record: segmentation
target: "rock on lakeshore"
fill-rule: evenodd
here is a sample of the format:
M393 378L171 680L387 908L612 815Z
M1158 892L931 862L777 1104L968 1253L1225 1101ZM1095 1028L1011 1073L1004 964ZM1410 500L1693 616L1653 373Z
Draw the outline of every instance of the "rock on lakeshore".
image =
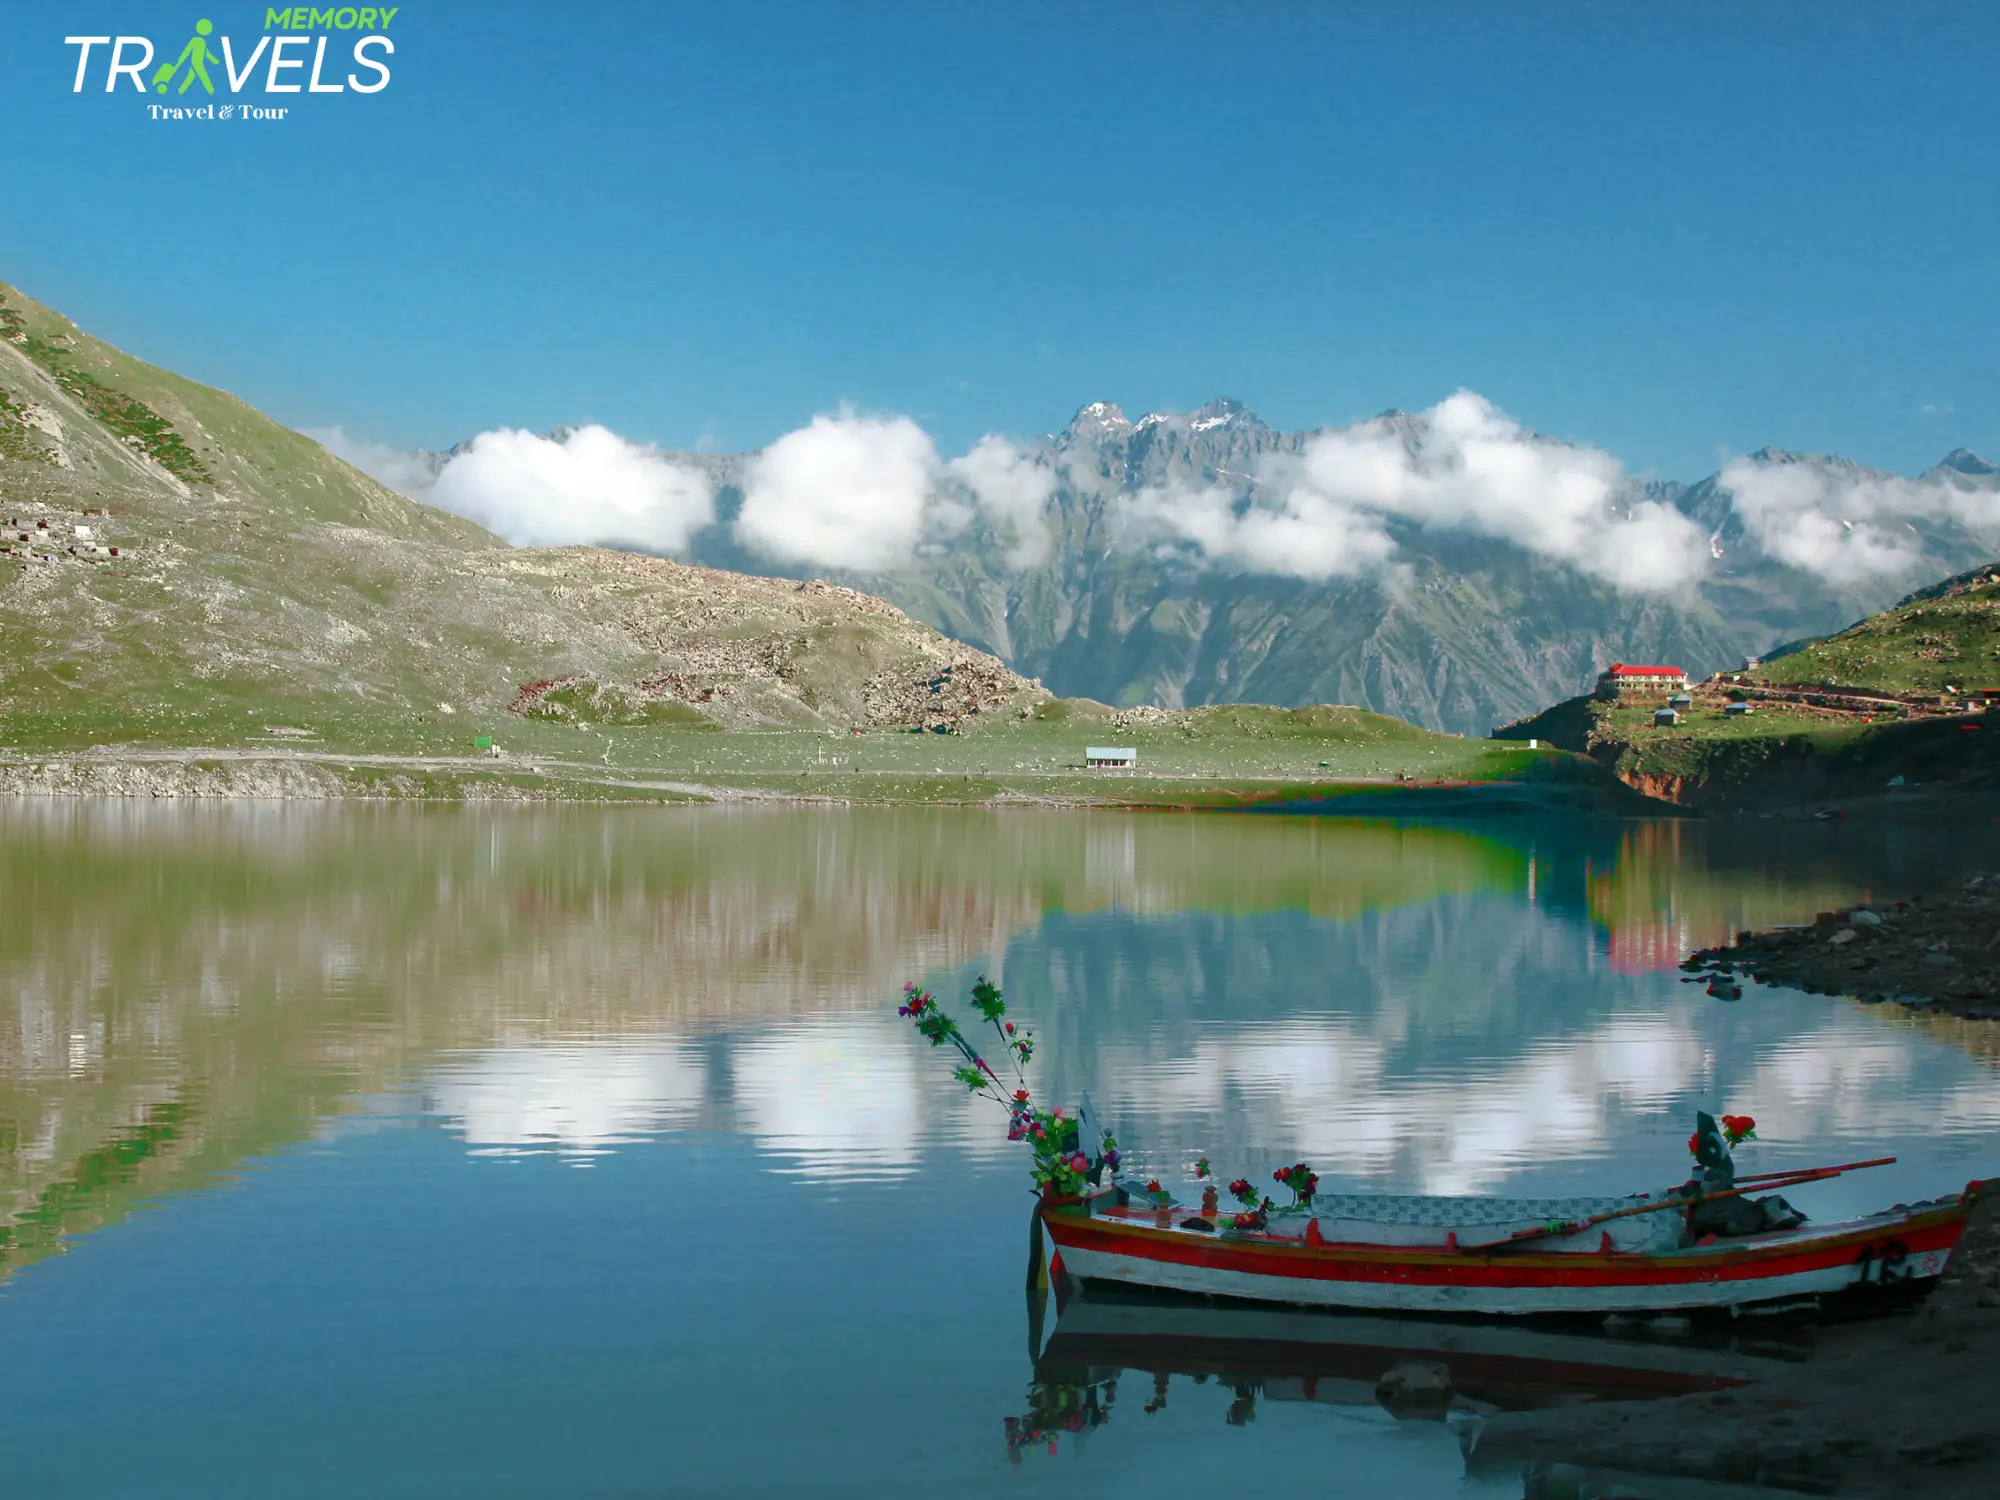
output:
M1819 993L1852 995L1869 1002L1892 1000L1978 1019L2000 1017L2000 874L1973 873L1932 896L1819 913L1812 925L1739 933L1733 944L1698 951L1681 965L1684 970L1708 977L1713 992L1727 994L1738 976Z

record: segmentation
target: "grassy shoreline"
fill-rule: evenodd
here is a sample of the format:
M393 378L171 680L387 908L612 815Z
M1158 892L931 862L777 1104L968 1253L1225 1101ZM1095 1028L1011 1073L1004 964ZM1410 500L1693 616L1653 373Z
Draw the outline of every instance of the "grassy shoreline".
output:
M0 720L0 792L161 796L371 797L432 800L679 801L779 800L799 803L1369 810L1434 803L1612 805L1628 811L1644 802L1586 757L1518 744L1436 734L1340 705L1291 710L1241 704L1173 713L1057 700L948 735L885 727L858 731L795 726L736 729L680 724L609 725L547 720L500 712L412 715L339 699L238 704L205 697L173 713L81 702L56 715L12 714ZM1094 770L1083 764L1087 745L1109 743L1137 751L1134 770Z
M1444 763L1417 758L1388 771L1331 765L1239 769L1224 773L1203 765L1110 772L1061 765L996 769L960 746L956 755L918 754L928 746L887 745L881 755L861 755L843 744L838 763L801 762L799 736L704 735L677 754L628 754L587 759L518 747L493 756L410 753L303 744L224 747L94 746L80 751L0 747L0 796L15 795L600 802L782 802L803 805L957 805L1191 810L1268 809L1373 815L1386 811L1509 811L1557 805L1587 810L1641 811L1640 800L1581 757L1532 752L1494 753L1476 742Z

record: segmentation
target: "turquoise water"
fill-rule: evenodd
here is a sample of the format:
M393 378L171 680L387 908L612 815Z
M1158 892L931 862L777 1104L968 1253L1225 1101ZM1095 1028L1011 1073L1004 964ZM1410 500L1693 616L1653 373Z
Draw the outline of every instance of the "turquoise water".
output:
M1467 1421L1520 1395L1467 1388L1448 1417L1386 1409L1361 1379L1300 1379L1228 1340L1143 1368L1035 1369L1034 1353L1064 1319L1030 1325L1025 1162L893 1013L905 978L954 1000L983 971L1040 1032L1043 1090L1066 1100L1087 1089L1141 1173L1177 1177L1201 1153L1227 1178L1307 1157L1332 1189L1622 1192L1678 1179L1694 1107L1755 1113L1757 1169L1896 1152L1899 1165L1794 1195L1816 1217L1937 1193L2000 1170L2000 1104L1989 1029L1768 989L1727 1005L1678 980L1678 957L1733 930L1925 885L1978 857L1978 830L1574 822L1442 828L1270 818L953 812L501 811L19 805L0 814L0 1125L8 1216L0 1343L14 1377L0 1420L12 1491L97 1496L1111 1494L1162 1483L1305 1482L1322 1495L1521 1496L1519 1475L1467 1473ZM1009 1447L1008 1417L1055 1436Z

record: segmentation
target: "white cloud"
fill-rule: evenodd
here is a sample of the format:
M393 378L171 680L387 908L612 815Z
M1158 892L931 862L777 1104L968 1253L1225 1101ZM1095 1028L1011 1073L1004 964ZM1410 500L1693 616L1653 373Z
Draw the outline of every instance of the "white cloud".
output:
M942 468L931 438L909 417L873 418L846 413L816 416L810 425L786 434L749 461L744 478L744 501L734 529L738 541L779 561L867 571L908 562L928 527L948 528L964 520L963 507L941 506L933 499Z
M714 520L713 492L706 474L675 464L653 449L634 444L597 425L574 429L556 441L514 428L485 432L445 465L425 500L472 519L517 545L628 544L666 552L684 552L693 533Z
M1237 565L1250 571L1319 581L1338 576L1354 576L1382 566L1397 548L1378 516L1301 488L1287 492L1274 504L1260 499L1239 512L1234 494L1222 488L1169 485L1149 488L1123 502L1118 513L1122 528L1190 544L1209 560Z
M350 437L340 426L307 430L306 435L317 441L335 456L365 473L387 487L412 498L420 498L435 480L437 470L428 455L401 451Z
M952 460L947 469L971 490L979 508L1005 537L1012 535L1005 560L1016 569L1038 565L1047 559L1053 544L1047 513L1059 481L1053 469L1016 443L995 435L986 435L963 457Z
M1618 462L1605 452L1537 437L1473 392L1461 391L1424 413L1412 428L1385 417L1309 438L1300 453L1267 460L1246 503L1226 491L1167 486L1143 492L1125 503L1127 523L1191 543L1207 557L1259 571L1318 580L1381 568L1397 548L1386 524L1389 518L1491 536L1576 566L1625 589L1654 590L1683 586L1709 562L1702 528L1668 504L1629 498L1630 486Z
M1932 570L1922 541L1910 524L1916 521L1957 522L1991 544L2000 544L2000 492L1933 479L1912 479L1814 460L1786 461L1746 455L1728 463L1718 478L1750 535L1767 555L1838 584L1855 584L1879 579L1912 577Z
M473 520L519 547L588 544L622 545L669 553L685 552L694 532L714 521L713 488L704 472L677 464L654 448L635 444L596 424L546 437L515 428L486 431L446 459L402 453L352 441L338 428L314 434L328 449L403 494Z

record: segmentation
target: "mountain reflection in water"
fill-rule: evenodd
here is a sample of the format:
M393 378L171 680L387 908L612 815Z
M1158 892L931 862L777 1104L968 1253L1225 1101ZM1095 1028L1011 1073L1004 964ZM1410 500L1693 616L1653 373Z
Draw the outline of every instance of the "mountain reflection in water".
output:
M1198 1153L1226 1177L1308 1157L1328 1190L1623 1192L1677 1179L1694 1106L1754 1112L1757 1169L1895 1152L1901 1163L1799 1195L1816 1217L1927 1195L2000 1170L2000 1104L1989 1029L1775 990L1717 1002L1671 967L1686 945L1943 878L1981 856L1977 830L1535 820L1457 827L1285 817L961 810L565 809L150 805L16 800L0 816L0 1332L34 1382L0 1419L20 1487L92 1493L453 1493L502 1475L497 1493L1017 1492L993 1421L1018 1395L1023 1158L892 1011L907 978L955 1002L983 971L1039 1034L1039 1086L1057 1101L1089 1092L1140 1174L1180 1180ZM1332 1421L1349 1442L1329 1494L1472 1494L1444 1428L1322 1398L1368 1372L1307 1375L1265 1361L1246 1399L1212 1378L1143 1420L1144 1392L1127 1389L1087 1463L1043 1466L1037 1493L1082 1494L1200 1471L1233 1409L1292 1465L1319 1453ZM926 1421L888 1446L872 1441L888 1390L922 1401Z
M1834 1138L1976 1140L2000 1126L1995 1090L1954 1051L1921 1044L1919 1022L1819 1001L1775 1011L1758 996L1726 1015L1620 958L1650 944L1665 959L1737 926L1804 917L1861 889L1900 889L1958 867L1953 837L1682 823L1507 823L1476 830L1286 818L903 811L467 811L25 803L0 814L0 970L15 1004L0 1035L8 1264L51 1245L55 1219L115 1216L135 1192L199 1183L317 1128L356 1098L426 1073L431 1108L476 1151L590 1154L670 1129L740 1130L787 1170L840 1177L911 1172L926 1141L997 1159L1007 1148L903 1043L885 1005L906 976L942 987L985 967L1038 1026L1056 1094L1092 1089L1118 1119L1143 1171L1173 1172L1197 1150L1315 1155L1348 1179L1440 1192L1483 1190L1523 1173L1582 1178L1601 1161L1631 1158L1635 1116L1674 1136L1690 1099L1757 1100L1772 1164Z

